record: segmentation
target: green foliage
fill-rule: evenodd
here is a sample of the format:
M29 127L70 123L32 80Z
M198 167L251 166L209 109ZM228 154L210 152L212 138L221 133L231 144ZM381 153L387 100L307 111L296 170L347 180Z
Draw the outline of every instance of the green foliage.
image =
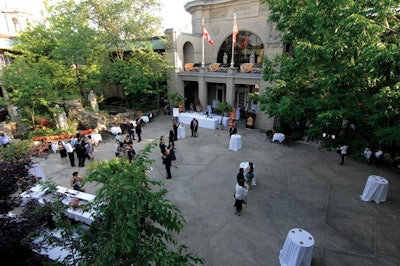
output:
M146 176L145 171L153 160L149 159L148 154L157 145L156 140L138 154L135 160L131 164L127 160L115 159L111 161L100 162L90 166L87 181L102 184L97 194L96 201L100 203L107 202L107 204L98 204L96 219L85 237L86 245L82 251L89 265L146 265L154 263L156 265L179 265L203 262L203 260L187 252L187 248L183 245L179 245L171 232L179 233L185 222L180 212L170 201L165 198L167 192L164 188L159 189L161 182L149 180Z
M66 207L58 199L52 206L53 218L57 232L60 232L62 237L55 237L53 232L45 231L40 234L44 236L44 243L61 245L70 252L70 256L64 260L64 264L83 265L183 265L205 264L203 259L189 252L187 247L178 243L174 236L183 229L185 221L178 208L165 198L167 190L161 187L163 182L148 180L145 172L153 161L149 156L150 150L158 145L156 140L137 154L136 160L131 163L124 159L117 158L110 161L101 161L91 164L88 169L88 175L84 181L98 183L100 188L97 192L95 202L88 208L94 215L94 221L88 230L81 230L81 223L71 223L65 216Z
M165 90L165 86L160 85L166 82L167 78L167 65L166 58L162 55L155 52L151 49L145 49L139 48L134 50L130 56L126 56L124 60L116 60L112 66L113 83L122 85L125 94L134 109L149 109L149 104L150 106L157 94Z
M168 96L167 97L171 106L176 108L177 106L178 108L179 103L183 103L184 99L185 99L181 94L177 93L170 93L166 95Z
M297 1L286 1L266 0L271 10L270 20L277 23L277 28L283 32L282 40L294 48L294 55L283 54L272 59L264 58L264 69L263 78L271 83L259 98L261 110L266 111L269 115L281 117L293 130L298 123L304 124L309 121L313 126L305 133L318 138L323 131L337 136L337 142L346 143L355 149L362 149L367 145L375 149L380 144L389 148L399 147L400 121L399 81L400 77L400 56L398 52L400 47L398 11L392 7L399 6L396 1Z
M218 111L222 114L224 113L231 112L233 109L232 105L226 102L218 102L216 109Z

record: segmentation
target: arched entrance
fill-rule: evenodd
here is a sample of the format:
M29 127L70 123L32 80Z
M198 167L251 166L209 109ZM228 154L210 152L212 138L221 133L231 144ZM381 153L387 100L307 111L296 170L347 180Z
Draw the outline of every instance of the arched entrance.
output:
M261 60L264 53L264 46L261 39L255 34L251 32L247 31L240 31L237 36L237 39L234 51L234 66L237 67L244 63L250 63L261 64ZM225 52L228 57L227 65L230 65L232 56L232 34L225 39L220 48L218 54L217 62L222 62L225 60L223 59Z

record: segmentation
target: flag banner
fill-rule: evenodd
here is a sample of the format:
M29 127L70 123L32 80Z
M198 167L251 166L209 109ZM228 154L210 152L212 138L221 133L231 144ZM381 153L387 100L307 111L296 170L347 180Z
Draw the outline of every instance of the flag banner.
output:
M234 18L233 33L233 37L232 35L233 41L233 46L237 45L236 44L237 36L239 31L238 30L237 22L236 18L236 14L235 14Z
M209 44L213 46L214 44L214 42L203 24L202 27L202 35L209 43Z

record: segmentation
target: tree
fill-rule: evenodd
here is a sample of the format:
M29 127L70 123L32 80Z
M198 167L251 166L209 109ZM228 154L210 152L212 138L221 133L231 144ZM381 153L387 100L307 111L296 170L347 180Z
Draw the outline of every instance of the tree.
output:
M284 1L266 0L271 10L270 19L284 35L282 39L285 44L293 47L293 54L286 53L271 60L265 58L263 78L271 83L260 98L260 109L271 115L279 117L294 130L308 121L313 126L306 130L306 134L316 137L321 136L323 132L337 135L336 141L349 144L355 149L362 149L367 145L382 145L395 146L400 144L400 99L399 94L400 56L398 52L400 41L400 25L397 1Z
M70 256L64 260L64 264L71 264L72 260L74 265L177 265L189 265L198 263L203 264L205 260L187 251L187 247L178 243L173 233L179 233L184 225L185 221L178 208L165 198L167 190L160 187L162 182L149 180L146 176L146 171L153 160L149 159L149 152L157 145L154 141L138 153L136 159L130 163L124 158L116 158L110 161L99 161L88 166L88 173L86 181L100 184L100 188L97 192L95 202L89 206L88 210L92 212L94 221L87 230L80 230L81 226L65 221L65 209L69 207L53 208L57 230L70 235L63 238L55 238L49 233L42 234L45 238L45 243L61 245L70 252ZM79 235L73 238L71 234Z

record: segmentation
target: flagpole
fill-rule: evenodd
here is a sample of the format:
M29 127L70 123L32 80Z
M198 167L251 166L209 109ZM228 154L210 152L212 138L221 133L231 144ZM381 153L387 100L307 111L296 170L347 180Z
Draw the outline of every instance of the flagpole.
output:
M234 47L236 44L235 28L236 18L236 12L234 15L233 33L232 36L232 53L230 67L233 68L234 66ZM235 37L235 42L234 40Z
M205 68L203 67L205 67L204 52L204 35L203 37L204 29L204 17L202 20L202 37L201 35L202 43L202 56L201 67Z

